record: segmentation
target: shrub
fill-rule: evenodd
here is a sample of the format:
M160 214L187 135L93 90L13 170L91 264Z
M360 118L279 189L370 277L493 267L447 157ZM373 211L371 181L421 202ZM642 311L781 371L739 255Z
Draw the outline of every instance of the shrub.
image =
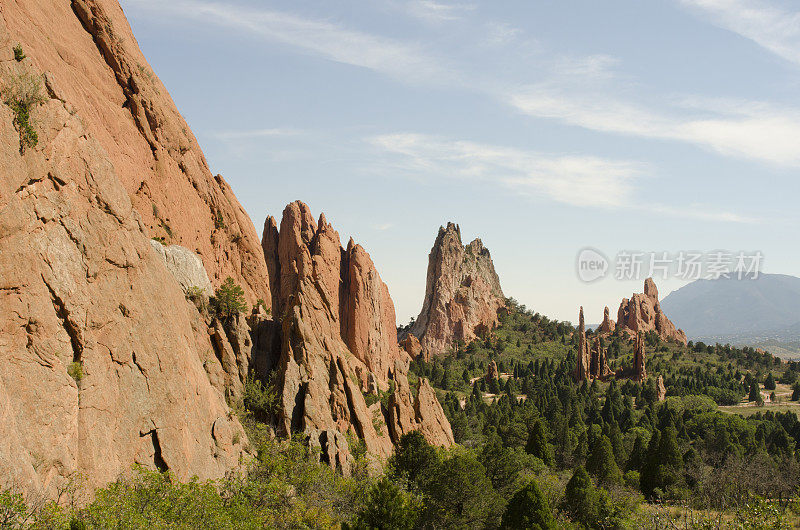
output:
M83 377L82 362L78 361L70 363L67 369L68 374L75 380L75 382L79 384Z
M224 218L221 212L217 211L214 218L215 226L216 229L223 229L227 226L226 225L224 221Z
M264 310L267 315L271 314L271 309L266 307L266 302L262 299L258 299L256 303L256 307L263 307Z
M206 298L204 289L196 286L190 286L186 291L185 295L187 300L191 301L197 308L201 313L205 313L208 309L207 299Z
M401 530L410 530L415 528L422 504L419 498L403 489L384 477L374 485L368 492L366 501L358 512L356 522L351 526L346 525L343 527L354 530L382 528Z
M17 62L20 62L26 58L26 55L25 55L23 50L21 44L17 43L13 48L14 58Z
M20 152L24 152L25 148L34 147L38 144L38 135L32 122L31 111L36 105L42 104L47 100L42 93L42 82L40 77L27 73L23 73L11 77L10 81L2 88L5 95L5 103L10 106L14 114L14 124L19 132L20 140Z
M243 396L243 404L244 408L253 414L257 419L266 420L271 416L277 412L279 403L278 396L271 383L264 384L259 380L251 376L247 380L245 384Z
M233 278L228 277L223 284L216 290L214 298L211 301L211 306L216 316L222 320L229 320L237 314L245 312L247 308L244 296L244 291L240 286L235 284Z

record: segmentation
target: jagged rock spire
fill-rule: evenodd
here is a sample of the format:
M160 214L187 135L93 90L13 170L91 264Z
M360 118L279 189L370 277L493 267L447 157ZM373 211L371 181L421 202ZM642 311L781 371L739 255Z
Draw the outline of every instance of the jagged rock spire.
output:
M460 229L456 223L448 223L446 227L440 227L438 234L429 256L424 303L420 313L409 332L418 338L427 356L444 353L458 340L468 342L499 325L498 311L505 307L505 298L489 252L478 238L466 245L462 244Z
M579 336L579 342L577 356L577 363L575 373L576 381L580 382L590 378L590 356L588 344L586 336L585 327L583 307L581 305L579 313L579 326L578 330Z
M634 347L634 379L640 381L644 381L647 376L645 361L646 354L645 353L645 345L644 334L641 332L637 332Z

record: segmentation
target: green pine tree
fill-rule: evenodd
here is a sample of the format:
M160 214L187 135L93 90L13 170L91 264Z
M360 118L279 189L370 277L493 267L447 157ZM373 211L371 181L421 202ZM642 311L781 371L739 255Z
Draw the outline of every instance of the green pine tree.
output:
M537 419L532 427L526 446L526 452L541 459L547 466L552 466L554 461L554 453L552 445L549 444L547 430L542 419Z
M540 530L555 530L557 526L548 502L535 481L531 481L511 498L502 517L501 528L511 530L521 529Z
M611 443L608 437L604 435L598 439L586 464L586 470L597 479L598 483L602 485L607 485L620 484L622 481L622 475L616 462Z

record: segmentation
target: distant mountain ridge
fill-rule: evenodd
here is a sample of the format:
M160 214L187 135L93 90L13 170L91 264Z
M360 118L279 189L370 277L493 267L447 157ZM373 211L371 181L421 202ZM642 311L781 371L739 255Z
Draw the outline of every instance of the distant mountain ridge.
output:
M785 342L794 342L800 339L800 278L781 274L759 274L757 278L702 280L697 280L669 294L662 302L663 309L677 325L684 329L690 339L699 340L727 342L757 346L770 344L785 349Z

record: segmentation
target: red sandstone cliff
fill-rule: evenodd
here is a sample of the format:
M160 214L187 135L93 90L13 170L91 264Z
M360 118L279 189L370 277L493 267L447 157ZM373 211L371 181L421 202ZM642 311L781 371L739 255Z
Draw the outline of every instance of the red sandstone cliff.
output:
M393 442L408 430L420 429L432 443L449 446L453 443L452 432L441 407L427 382L422 382L416 397L412 397L405 375L410 356L397 345L394 305L369 256L363 248L350 240L346 249L342 248L338 234L322 215L316 223L307 206L299 201L286 206L278 231L276 220L270 217L265 223L262 245L271 280L273 308L283 321L280 357L277 366L283 412L280 428L285 433L299 431L307 433L314 444L321 446L323 459L347 472L351 458L345 433L349 433L364 440L369 453L380 458L390 456ZM380 403L367 407L364 393L388 389L390 379L396 383L388 410L383 410Z
M229 275L245 288L248 300L252 305L258 298L269 299L266 271L259 252L259 242L254 226L221 176L213 176L198 143L164 87L145 59L117 0L0 0L0 7L6 29L2 49L5 59L9 59L11 46L19 42L28 58L26 62L39 73L46 73L52 98L63 101L69 112L79 117L86 130L102 149L124 189L147 234L162 237L169 243L186 247L200 256L212 282L216 287Z
M105 485L136 464L172 471L178 478L218 478L241 465L245 435L225 402L222 385L212 385L213 375L223 372L202 317L185 298L180 282L168 269L166 258L152 247L146 211L154 209L135 193L134 173L142 176L140 183L179 179L173 155L188 164L203 165L191 142L181 156L172 152L158 139L152 151L137 125L109 62L130 60L129 52L104 47L88 32L68 2L3 2L0 16L0 158L0 366L0 485L53 494L78 472L90 487ZM30 112L39 143L20 149L20 133L7 99L22 78L30 82L27 90L42 95ZM180 197L173 192L159 197L162 213L181 235L192 232L183 208L200 200L200 191ZM110 11L110 23L126 36L128 31L118 5L103 3ZM221 199L224 191L211 191L214 180L203 181L196 167L181 179L196 175L198 187ZM211 246L204 246L212 270L233 270L231 260L214 269ZM19 41L28 58L16 62L10 49ZM162 99L147 104L160 116ZM136 49L132 36L120 47ZM95 17L104 12L94 4Z

